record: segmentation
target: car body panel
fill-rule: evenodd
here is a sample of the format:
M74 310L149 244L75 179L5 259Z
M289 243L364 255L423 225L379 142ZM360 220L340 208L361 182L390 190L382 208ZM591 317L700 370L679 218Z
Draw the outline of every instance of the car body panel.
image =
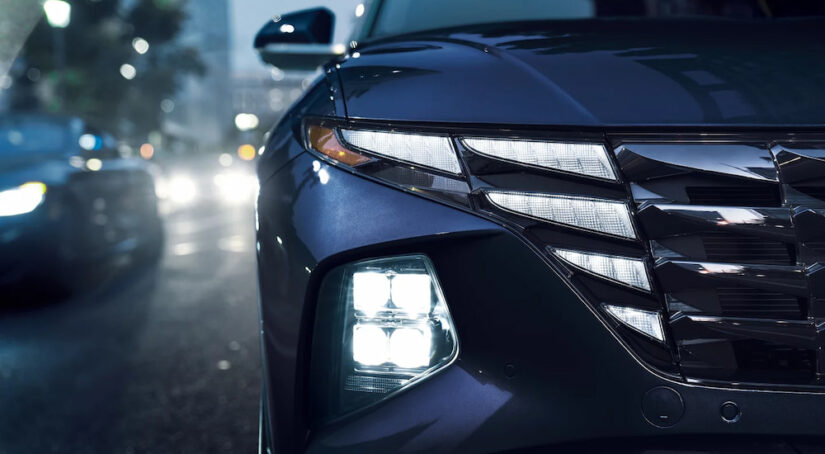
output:
M262 188L258 213L259 271L268 418L273 424L276 451L345 452L386 451L481 452L603 439L690 435L760 435L770 426L772 435L792 438L820 435L825 395L808 393L764 392L694 386L652 372L633 357L542 258L514 233L490 221L376 183L326 164L306 152L293 159ZM313 428L307 406L308 359L316 289L326 271L339 264L376 257L423 252L433 260L462 345L458 361L449 368L399 394L327 425ZM650 424L639 407L645 392L660 385L678 390L685 402L684 414L675 426L663 429ZM721 403L735 400L745 415L737 425L725 423L718 414ZM772 410L784 404L802 411L790 415Z
M349 117L376 120L590 127L675 125L694 126L716 125L737 126L825 126L825 93L821 88L825 64L812 56L825 54L825 27L822 19L792 19L772 21L686 20L600 20L533 22L479 26L421 33L365 44L339 67Z
M688 384L676 373L668 376L645 365L583 300L560 271L515 230L459 207L452 207L338 167L306 150L304 130L306 118L333 118L365 128L492 131L498 136L552 135L607 142L608 133L629 131L636 138L667 132L674 141L685 133L722 142L766 130L783 130L786 138L798 131L821 131L825 123L825 93L821 88L825 64L811 57L825 52L825 21L811 19L768 22L667 20L663 21L607 20L565 21L473 26L363 42L348 57L328 64L325 73L274 129L257 168L262 187L258 201L258 254L265 394L265 438L274 452L354 452L435 451L481 452L547 446L569 446L592 442L599 451L641 440L641 451L652 445L678 452L694 441L723 439L738 448L762 435L795 440L822 437L824 393L736 389ZM317 290L327 270L356 260L422 252L433 261L457 329L460 347L459 359L443 371L387 399L328 423L315 423L309 411L309 361ZM662 386L679 391L684 410L669 428L647 420L641 402L648 391ZM721 419L720 406L728 400L738 403L742 415L735 425Z
M307 424L305 414L297 414L303 406L301 392L306 377L307 324L312 325L312 305L304 304L313 286L309 283L321 278L325 269L335 264L337 257L377 243L398 242L414 238L451 232L487 230L500 228L494 224L438 204L374 184L317 160L305 152L292 160L266 184L262 186L258 201L258 257L265 370L275 366L278 372L265 374L269 379L265 384L273 412L268 415L282 433L274 433L273 437L283 450L295 449L293 431L301 432L299 427ZM323 223L316 222L321 215L326 219ZM361 225L365 219L372 219L365 225ZM411 216L420 222L410 222Z

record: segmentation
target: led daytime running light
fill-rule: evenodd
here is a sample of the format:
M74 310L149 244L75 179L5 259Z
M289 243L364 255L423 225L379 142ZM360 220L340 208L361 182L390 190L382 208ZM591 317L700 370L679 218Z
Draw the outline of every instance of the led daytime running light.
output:
M341 134L346 142L362 150L392 159L413 164L424 166L458 175L461 174L461 167L449 137L444 136L413 134L392 132L342 129Z
M631 215L626 203L618 201L571 196L497 191L487 191L486 196L494 205L505 210L548 221L630 239L636 238L631 219Z
M470 149L479 154L498 159L525 164L536 167L578 174L601 179L616 181L617 177L603 144L593 143L550 142L540 141L485 138L463 138L463 143Z
M570 264L591 273L629 286L635 288L649 292L651 288L644 261L639 259L606 255L562 249L553 249L553 254Z

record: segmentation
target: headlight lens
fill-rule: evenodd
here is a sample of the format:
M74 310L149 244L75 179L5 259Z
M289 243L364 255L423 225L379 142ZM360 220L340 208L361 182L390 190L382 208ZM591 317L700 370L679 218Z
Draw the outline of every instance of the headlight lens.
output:
M401 133L342 129L341 133L345 141L354 146L365 151L403 162L415 164L455 174L461 174L461 168L449 137L445 136L412 134Z
M643 259L614 256L585 252L562 249L553 249L554 254L569 264L597 275L641 290L650 291L650 283Z
M608 156L605 147L601 144L498 139L484 138L464 138L463 143L474 152L494 158L550 169L608 180L617 180L616 174Z
M315 406L321 417L336 415L370 403L448 366L458 354L458 342L449 312L431 262L424 255L411 255L359 262L341 267L330 272L322 285L317 311L318 315L313 346L313 376L315 381L327 380L317 388L321 395L315 395ZM330 364L340 365L330 374Z
M662 326L661 317L658 312L649 311L628 307L604 304L605 311L622 323L631 328L643 334L661 342L664 342L664 331Z
M627 204L623 202L582 197L529 193L498 191L487 191L485 196L496 206L515 213L539 219L630 239L636 238Z
M36 208L44 201L47 188L45 184L41 182L27 182L15 188L0 191L0 216L10 216L19 215L31 212Z

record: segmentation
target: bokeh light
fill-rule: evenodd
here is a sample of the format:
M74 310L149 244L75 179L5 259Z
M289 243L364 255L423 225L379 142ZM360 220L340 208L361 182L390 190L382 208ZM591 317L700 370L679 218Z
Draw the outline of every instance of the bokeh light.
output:
M43 8L50 26L58 28L65 28L70 24L71 14L71 4L63 0L46 0L43 4Z
M147 159L147 160L152 158L154 154L154 146L148 143L143 143L139 149L139 153L142 158Z
M120 72L121 76L128 80L134 79L137 73L136 69L133 65L129 64L123 64L120 68Z
M92 171L97 171L101 169L102 167L102 161L99 159L95 158L91 158L86 161L86 168Z
M144 39L140 37L137 37L132 40L132 45L135 51L139 54L144 54L148 51L150 46L148 42Z
M255 147L249 144L244 144L239 147L237 151L238 155L241 159L246 161L250 161L254 159L256 154L256 150Z
M247 131L252 130L258 127L259 123L259 118L255 114L247 113L240 113L235 116L234 121L237 128L241 131Z

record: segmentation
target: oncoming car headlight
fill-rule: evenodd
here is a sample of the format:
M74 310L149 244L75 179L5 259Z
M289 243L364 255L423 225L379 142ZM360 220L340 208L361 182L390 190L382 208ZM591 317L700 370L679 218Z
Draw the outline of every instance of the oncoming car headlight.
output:
M167 198L177 204L182 205L187 205L193 203L196 199L198 195L198 186L196 180L185 174L177 174L171 176L169 179L158 182L156 189L157 196L164 199Z
M0 216L13 216L28 213L34 210L44 201L47 188L45 184L41 182L27 182L17 187L0 191Z
M231 204L242 204L253 200L257 196L258 188L258 179L253 175L249 175L239 172L221 172L214 176L213 181L220 199L225 202Z
M321 287L313 347L313 397L315 410L321 418L334 416L378 400L449 365L458 355L458 341L448 309L432 264L425 255L408 255L363 261L339 267L328 274Z

